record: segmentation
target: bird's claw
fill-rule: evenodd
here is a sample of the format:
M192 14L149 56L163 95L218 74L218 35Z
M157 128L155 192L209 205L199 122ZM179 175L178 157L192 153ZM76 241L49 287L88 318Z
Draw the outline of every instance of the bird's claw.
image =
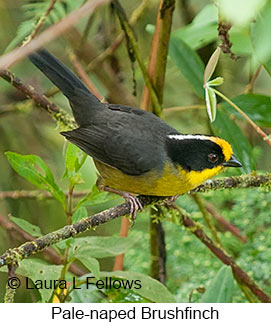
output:
M170 197L164 201L164 204L168 206L172 206L174 202L178 199L179 195L175 195Z
M143 209L143 207L139 199L136 197L130 194L127 194L125 197L126 202L130 204L130 211L132 222L132 226L134 225L137 214L137 211L142 211Z

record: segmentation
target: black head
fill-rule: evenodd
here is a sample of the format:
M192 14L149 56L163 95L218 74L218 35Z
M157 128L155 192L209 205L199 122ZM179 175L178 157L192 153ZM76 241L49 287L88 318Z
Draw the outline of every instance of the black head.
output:
M166 144L169 158L176 164L181 165L183 169L190 171L192 170L197 171L202 171L205 169L211 169L220 166L242 167L241 163L234 158L232 154L232 149L229 143L222 139L215 137L203 135L185 135L176 134L172 135L168 135Z

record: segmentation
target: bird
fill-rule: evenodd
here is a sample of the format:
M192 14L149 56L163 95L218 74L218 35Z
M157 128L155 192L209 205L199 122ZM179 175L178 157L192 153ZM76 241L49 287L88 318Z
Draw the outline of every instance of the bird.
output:
M234 155L230 143L221 138L210 135L196 134L183 134L152 113L141 109L120 104L103 103L96 97L70 69L45 49L41 49L29 56L30 61L66 96L70 104L78 128L68 131L60 132L64 137L94 159L95 165L100 175L98 182L98 188L123 196L130 206L133 221L138 211L142 210L142 206L137 196L141 195L165 197L176 197L192 190L207 180L223 171L227 167L242 167L241 163Z

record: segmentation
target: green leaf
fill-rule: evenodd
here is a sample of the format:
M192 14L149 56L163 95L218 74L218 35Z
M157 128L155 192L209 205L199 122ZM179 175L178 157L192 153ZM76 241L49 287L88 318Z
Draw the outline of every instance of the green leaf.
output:
M214 4L210 4L205 6L197 15L190 24L187 25L178 29L173 32L171 38L181 39L183 41L190 47L194 50L196 50L214 41L218 38L217 29L218 9Z
M78 184L83 183L82 175L78 173L80 169L83 165L86 160L87 156L85 153L76 146L69 142L67 148L66 152L65 167L65 172L63 176L63 178L68 178L70 181L70 185L74 186Z
M229 119L228 115L221 108L217 110L217 115L215 121L211 125L212 129L216 135L227 140L231 145L233 149L234 154L244 167L238 168L238 171L245 173L249 173L256 169L256 165L254 157L253 158L252 148L248 140L244 135L240 129L233 121Z
M75 212L72 217L72 223L75 223L83 219L84 218L88 217L88 213L86 207L81 207L79 208L78 208Z
M19 26L15 37L7 47L6 51L10 51L12 49L25 39L25 38L31 34L39 20L43 16L47 10L50 3L50 1L39 1L41 2L29 3L22 6L22 13L24 20ZM53 8L46 19L43 23L43 27L47 25L51 22L55 23L60 19L65 17L66 15L63 4L56 2ZM62 15L60 14L62 11Z
M217 25L218 17L218 7L214 3L210 3L210 4L205 5L201 11L196 15L192 22L192 24L199 26L205 25L211 23L216 23Z
M79 238L75 239L74 243L70 251L70 258L76 258L81 256L99 258L112 257L122 253L125 253L131 246L135 244L138 238L134 237L124 237L126 238L118 237L98 237L89 237Z
M171 39L181 40L191 47L191 49L196 50L203 47L217 39L217 22L213 22L205 25L197 25L191 24L183 27L175 31L172 35Z
M61 188L57 186L55 182L52 174L49 168L41 158L37 156L33 155L21 155L14 152L6 152L5 154L7 157L9 162L14 170L20 175L39 188L46 190L51 193L53 197L59 201L62 205L65 210L66 204L65 202L66 198L64 193Z
M98 260L88 255L82 253L78 253L77 255L76 253L76 259L77 259L82 262L85 267L95 276L95 278L99 279L100 275L100 266Z
M191 85L195 92L199 97L204 98L203 80L204 70L204 65L197 53L190 48L185 42L180 39L173 38L170 40L169 53L170 57L174 60L176 65L179 69L181 73Z
M249 93L251 94L246 94L238 96L231 100L239 107L256 123L260 126L265 127L271 127L271 97L263 95ZM229 103L223 102L222 105L224 110L237 116L238 118L243 119L239 112L234 109Z
M104 203L110 200L112 200L118 198L119 198L119 196L114 194L110 194L107 192L99 191L96 185L95 184L92 188L92 191L91 191L84 196L81 200L79 200L75 208L76 212L81 206L91 206Z
M270 76L271 76L271 59L267 61L266 61L264 65L265 70L267 71Z
M212 280L210 286L209 286L201 299L202 304L203 303L228 303L232 302L233 293L234 285L234 280L232 272L231 267L225 265L223 266L222 266L218 272Z
M271 59L271 44L270 40L271 30L271 1L267 1L266 4L256 18L256 23L252 24L251 32L251 36L253 45L257 59L263 64Z
M208 88L208 84L207 87L205 89L205 98L207 111L210 121L212 122L215 120L216 116L216 106L217 104L216 95L213 89L209 87Z
M69 248L73 245L75 238L71 237L70 238L63 240L60 241L56 243L51 247L55 248L55 246L57 250L60 249L65 250L63 249Z
M250 29L248 27L242 28L234 26L230 29L229 33L230 35L230 40L232 43L232 49L231 47L232 52L236 54L237 55L248 56L252 55L254 51L253 47L250 33Z
M142 288L137 288L136 289L137 285L133 284L131 289L136 293L152 302L163 303L174 303L177 301L174 297L163 284L147 275L141 273L128 271L116 271L112 272L101 272L101 277L113 277L120 278L125 280L129 280L130 284L133 281L138 280Z
M224 80L222 77L218 77L208 82L208 86L219 86L223 84Z
M67 149L66 152L66 161L65 159L66 171L69 172L78 172L83 165L86 159L87 155L80 149L76 146L71 143L68 143Z
M16 46L20 43L29 35L30 35L34 28L36 21L32 20L26 20L21 23L17 29L17 32L15 37L9 44L5 50L5 52L9 52L10 51Z
M213 54L211 56L206 66L204 73L203 84L205 85L209 80L213 74L214 71L217 65L219 58L221 50L220 47L217 47Z
M91 275L87 274L76 278L76 283L83 282L80 286L79 285L80 289L76 289L71 291L70 296L71 299L66 301L66 302L77 303L101 303L104 299L104 295L97 289L95 285L87 285L86 283L86 279Z
M18 217L9 216L9 218L12 222L16 224L25 231L35 237L39 237L43 235L42 234L40 229L38 226L34 225L23 219L17 218Z
M62 270L63 265L48 265L45 261L38 259L24 259L20 262L20 266L16 270L16 274L22 275L22 276L30 278L33 282L37 282L39 280L49 283L51 281L53 282L59 278ZM48 302L52 294L54 289L48 288L41 288L37 290L41 296L41 302ZM0 268L0 271L3 271L7 268L3 267L4 268Z

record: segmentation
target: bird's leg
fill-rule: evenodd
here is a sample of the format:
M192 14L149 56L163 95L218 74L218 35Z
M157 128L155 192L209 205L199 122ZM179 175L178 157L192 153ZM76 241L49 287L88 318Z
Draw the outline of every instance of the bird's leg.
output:
M127 192L121 191L104 185L102 185L98 178L97 185L98 189L106 191L112 193L122 196L125 200L126 202L130 204L130 215L131 213L133 224L135 220L137 215L137 211L142 211L143 209L143 207L138 198Z

